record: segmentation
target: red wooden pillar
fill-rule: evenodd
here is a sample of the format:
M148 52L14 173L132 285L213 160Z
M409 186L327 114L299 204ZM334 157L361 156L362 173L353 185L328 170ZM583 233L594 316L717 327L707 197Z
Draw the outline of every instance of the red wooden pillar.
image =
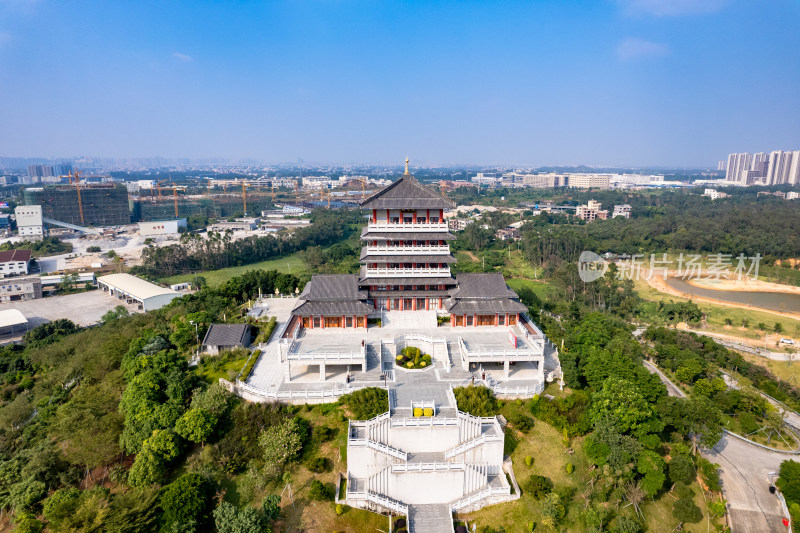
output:
M373 209L372 220L373 223L377 222L377 210L375 209Z
M389 223L390 219L390 211L388 208L386 211L386 222Z
M413 223L416 224L417 220L417 212L418 211L414 210L413 215Z

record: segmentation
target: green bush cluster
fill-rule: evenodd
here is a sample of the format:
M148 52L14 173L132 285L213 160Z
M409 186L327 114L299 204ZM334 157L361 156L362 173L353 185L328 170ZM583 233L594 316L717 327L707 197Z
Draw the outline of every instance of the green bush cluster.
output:
M480 386L457 387L453 390L457 403L458 409L474 416L486 417L495 416L499 413L498 403L492 391L486 387Z
M428 368L431 364L432 360L430 354L423 354L419 348L408 346L410 347L403 348L400 353L396 358L396 364L399 366L403 366L409 369L421 369Z

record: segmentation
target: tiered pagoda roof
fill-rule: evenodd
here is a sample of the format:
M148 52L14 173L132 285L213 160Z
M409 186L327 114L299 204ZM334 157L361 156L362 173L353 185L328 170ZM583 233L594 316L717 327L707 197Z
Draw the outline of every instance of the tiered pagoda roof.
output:
M369 209L451 209L455 207L455 203L422 184L412 176L406 173L395 182L365 199L360 202L361 207Z

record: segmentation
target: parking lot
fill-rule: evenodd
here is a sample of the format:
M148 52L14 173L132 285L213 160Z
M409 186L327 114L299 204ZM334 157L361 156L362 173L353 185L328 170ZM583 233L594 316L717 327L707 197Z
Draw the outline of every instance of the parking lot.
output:
M62 318L66 318L81 326L86 326L97 323L103 315L123 302L102 291L96 290L87 292L67 295L60 295L32 300L0 303L0 310L7 309L19 309L28 320L31 328L46 322ZM130 312L134 312L134 306L126 306Z

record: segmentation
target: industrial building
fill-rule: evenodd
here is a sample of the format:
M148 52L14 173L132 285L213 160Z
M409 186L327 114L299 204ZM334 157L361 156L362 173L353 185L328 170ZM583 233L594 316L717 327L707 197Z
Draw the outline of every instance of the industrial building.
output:
M0 303L35 299L42 298L42 286L40 277L30 277L22 278L18 277L0 279Z
M156 310L166 305L175 298L183 295L170 289L164 288L129 274L121 273L103 276L97 279L98 287L102 290L130 304L136 304L144 311Z
M28 205L24 206L17 206L15 209L15 215L18 234L28 240L40 240L44 237L45 232L42 214L42 207L38 205Z
M187 228L187 221L185 217L180 219L143 222L138 222L139 230L139 234L142 236L164 235L171 234L177 234L181 232L181 229L186 230Z
M15 336L28 330L28 321L20 311L16 309L0 310L0 336Z
M88 184L78 187L74 185L58 185L23 189L24 202L28 206L42 206L42 218L83 226L109 226L130 224L131 219L127 188L124 184L103 183L99 184Z

